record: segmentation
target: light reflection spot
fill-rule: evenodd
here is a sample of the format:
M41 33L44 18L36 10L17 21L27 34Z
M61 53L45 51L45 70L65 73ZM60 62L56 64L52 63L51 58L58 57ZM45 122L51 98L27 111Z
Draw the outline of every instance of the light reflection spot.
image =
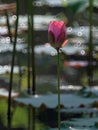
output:
M71 32L72 32L72 27L68 27L68 31Z
M6 43L10 43L10 37L6 37Z
M80 54L81 53L83 55L85 55L85 50L81 50Z
M46 42L45 47L50 47L50 45L51 44L47 43Z
M56 54L53 50L51 53L51 56L55 56Z
M6 64L4 67L4 69L8 69L9 68Z
M21 23L21 27L26 27L25 23Z
M33 5L36 6L40 6L42 4L39 2L33 2Z
M81 42L79 41L77 44L77 46L81 46Z
M13 15L12 18L14 21L18 18L17 17L16 15Z
M21 39L17 39L17 42L20 43L21 43Z
M70 126L69 125L69 129L73 130L74 129Z
M36 95L33 96L36 98L40 97L36 94Z
M84 27L82 25L80 28L81 31L84 31Z
M78 32L78 36L82 36L82 32Z
M69 88L72 89L73 89L73 85L69 85Z

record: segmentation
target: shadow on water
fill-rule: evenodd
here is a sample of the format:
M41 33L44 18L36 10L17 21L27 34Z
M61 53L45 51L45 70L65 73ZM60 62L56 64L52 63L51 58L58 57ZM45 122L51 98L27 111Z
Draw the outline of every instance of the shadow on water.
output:
M4 126L5 125L1 122L3 121L0 121L0 130L8 130L8 128ZM9 130L26 130L23 128L19 127L17 128L12 128Z
M39 110L34 108L30 106L26 107L25 106L21 104L22 105L13 104L11 108L12 112L11 128L9 129L6 123L7 123L6 108L7 104L6 99L1 100L0 98L1 105L0 106L0 130L35 130L46 129L48 127L47 124L44 123L46 122L42 122L37 118L37 114L40 112L38 112Z
M43 123L50 127L52 128L56 128L58 125L58 119L57 110L55 109L50 109L49 108L45 109L44 111L42 110L40 110L39 109L37 118L42 122L45 122ZM81 113L68 113L64 114L64 112L61 112L61 116L60 114L61 118L61 121L65 121L69 120L73 118L79 118L83 116L83 114Z

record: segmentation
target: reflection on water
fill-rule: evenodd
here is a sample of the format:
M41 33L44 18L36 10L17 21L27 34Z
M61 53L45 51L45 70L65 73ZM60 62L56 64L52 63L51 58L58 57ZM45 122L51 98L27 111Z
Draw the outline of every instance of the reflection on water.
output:
M11 69L11 66L5 65L4 66L0 66L0 74L3 74L10 73ZM19 72L19 67L18 66L14 66L14 68L13 72L16 74L20 73Z
M13 44L10 44L8 40L9 39L2 38L0 41L0 53L4 52L8 52L8 51L12 52L13 50ZM18 42L16 46L17 51L19 52L19 51L23 52L23 51L27 46L28 45L24 44L21 43L22 39L18 39L17 38ZM20 42L20 43L19 44L19 42Z
M61 87L60 85L61 92L79 91L81 88L81 79L84 73L87 64L86 60L85 62L80 60L76 62L76 61L72 60L65 63L67 56L69 56L72 58L74 58L70 56L75 54L81 56L86 56L85 46L88 42L89 27L82 27L76 28L68 27L67 30L68 35L73 35L79 37L76 39L70 39L70 45L66 46L62 49L65 55L63 56L66 56L61 59L62 60L64 64L62 68L61 77ZM37 76L36 80L37 84L37 90L38 94L42 94L49 93L54 92L52 93L57 93L57 66L56 55L57 53L55 49L51 47L49 43L47 43L43 45L39 45L35 46L34 50L36 55L36 60ZM22 130L22 128L28 130L36 130L45 129L47 128L47 123L52 123L50 122L54 121L52 125L57 127L57 111L48 110L48 112L42 104L41 109L37 109L36 110L30 106L26 107L22 104L19 105L21 106L17 106L17 104L12 104L12 127L21 127L17 130ZM13 44L10 43L10 39L8 36L2 37L4 36L0 36L0 61L3 62L9 60L9 57L11 58L11 53L13 49ZM47 30L48 25L51 20L55 19L55 17L53 16L40 16L42 15L36 16L35 14L34 21L34 29L37 30ZM27 53L27 47L26 40L27 39L18 37L16 47L18 54L22 52L23 55L20 60L22 61L27 60L25 56ZM27 31L27 16L20 16L19 19L19 29ZM7 34L6 21L5 17L0 17L0 25L5 25L0 27L0 33L3 35ZM9 61L9 65L5 64L4 65L0 65L0 72L1 76L3 74L10 73L11 68L10 63ZM6 120L6 113L7 103L0 99L0 101L2 105L0 108L0 114L4 113L4 120ZM14 25L16 18L15 14L14 16L10 17L10 25ZM19 73L19 65L18 67L17 64L14 67L14 73L17 74ZM97 38L98 32L96 27L94 31L94 36L96 40ZM51 113L55 115L53 119L53 120L51 118ZM40 97L36 93L35 98L37 99ZM2 124L2 128L4 129L6 124ZM6 94L6 91L0 91ZM27 83L23 85L27 87ZM41 116L41 118L40 119L37 117ZM5 86L0 86L0 87L4 87ZM23 76L25 75L23 72ZM3 112L3 108L4 106L4 110ZM72 129L72 127L69 128ZM0 130L2 130L1 127ZM4 56L5 53L5 58ZM10 56L8 57L9 54ZM76 85L78 86L73 86Z
M54 17L56 16L46 15L47 16L41 15L34 15L34 26L35 30L43 29L44 31L44 29L47 30L48 25L51 20L55 20L58 19ZM27 21L28 19L27 15L23 16L24 15L20 15L19 18L19 28L17 29L22 29L27 30L27 25L28 25ZM0 25L6 25L6 17L4 16L0 16ZM5 26L1 26L0 29L1 34L7 31L7 27ZM11 17L9 17L10 25L13 25L15 20L13 22L13 16Z
M46 129L47 127L44 123L40 122L40 121L37 117L38 111L39 111L38 109L34 109L30 107L31 106L26 107L21 104L20 106L17 106L17 104L12 104L11 108L13 109L12 112L12 130L35 130ZM7 115L6 117L7 109L7 100L2 99L1 101L0 99L0 130L7 130Z

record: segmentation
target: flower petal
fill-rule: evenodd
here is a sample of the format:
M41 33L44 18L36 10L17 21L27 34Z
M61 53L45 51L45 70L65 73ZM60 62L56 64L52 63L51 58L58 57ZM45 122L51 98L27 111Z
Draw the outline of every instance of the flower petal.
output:
M63 42L62 47L63 47L67 44L69 40L67 39Z

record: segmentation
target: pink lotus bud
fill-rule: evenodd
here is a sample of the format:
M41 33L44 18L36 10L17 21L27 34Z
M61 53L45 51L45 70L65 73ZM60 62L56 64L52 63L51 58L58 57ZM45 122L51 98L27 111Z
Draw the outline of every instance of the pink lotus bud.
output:
M65 46L68 41L67 39L66 41L66 27L64 22L62 21L51 21L48 29L48 38L50 43L53 47L57 49L58 48L60 48L64 46L64 44Z

